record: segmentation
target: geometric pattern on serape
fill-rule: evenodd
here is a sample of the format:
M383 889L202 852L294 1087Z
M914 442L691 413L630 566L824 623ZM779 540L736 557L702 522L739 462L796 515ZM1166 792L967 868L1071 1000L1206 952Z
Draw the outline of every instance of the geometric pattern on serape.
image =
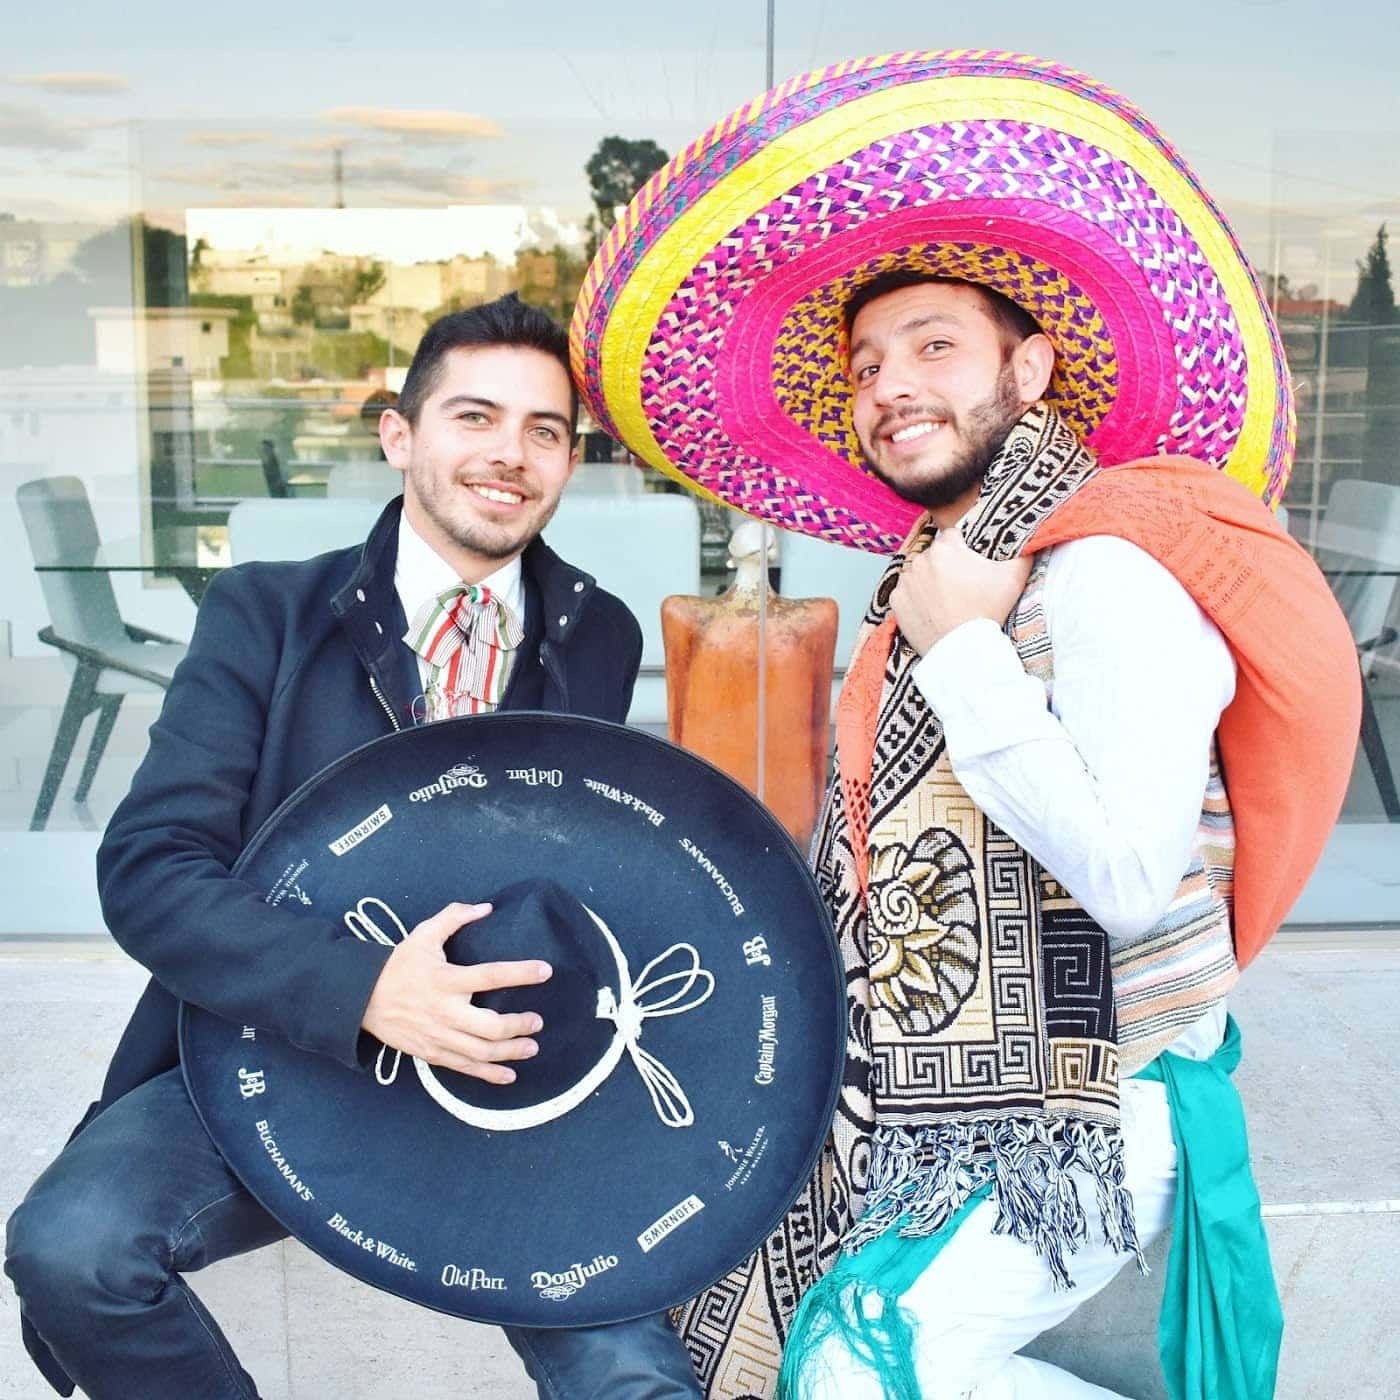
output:
M992 245L959 241L898 247L876 255L808 293L786 313L772 345L773 392L785 414L833 452L861 467L863 458L852 424L852 389L846 367L849 356L843 309L856 289L882 273L902 269L994 287L1029 312L1058 349L1047 400L1055 404L1071 430L1084 441L1101 425L1117 393L1118 361L1105 321L1090 297L1061 272L1031 254ZM836 356L813 354L814 345L836 344Z
M1112 1121L1117 1109L1119 1057L1110 950L1101 931L1087 913L1071 902L1062 907L1042 907L1042 962L1048 1025L1052 1025L1047 1102L1053 1111L1092 1121ZM1100 1033L1106 1019L1113 1032L1106 1038Z
M1294 407L1281 339L1237 238L1178 151L1121 95L1063 66L1008 52L913 52L854 60L795 77L730 114L650 179L617 221L585 277L571 330L571 353L584 396L602 426L624 438L649 462L749 513L793 529L888 554L912 520L912 511L861 469L843 409L843 347L833 319L842 287L893 257L999 285L1045 322L1063 360L1055 400L1107 464L1164 451L1182 452L1221 465L1271 503L1281 495L1292 457Z
M944 742L941 726L924 723L929 711L914 681L910 659L917 660L900 635L891 650L887 668L878 730L882 761L872 767L870 790L870 829L890 816L943 754ZM927 539L919 539L902 558L912 557L927 546Z
M883 846L872 866L868 892L869 905L871 974L880 1010L893 1018L905 1034L932 1035L944 1029L955 1017L976 987L981 967L981 929L973 857L956 835L945 828L931 828L917 835L910 846L898 840Z
M982 837L972 837L961 810L953 821L959 840L980 862L983 957L979 977L950 1026L928 1036L901 1036L870 982L870 927L856 852L876 860L886 826L908 845L909 822L899 822L900 797L912 788L909 773L891 774L889 761L943 753L935 715L913 713L920 698L906 686L910 664L880 657L885 683L870 782L855 787L870 794L869 840L856 838L839 781L829 785L812 846L813 871L832 915L847 975L847 1062L833 1131L807 1189L773 1236L741 1268L678 1313L678 1325L707 1396L714 1400L773 1394L779 1352L808 1269L824 1274L855 1231L879 1227L880 1194L871 1192L875 1145L887 1132L937 1136L971 1122L974 1132L1021 1134L1028 1125L1055 1142L1068 1120L1079 1122L1109 1193L1115 1231L1132 1230L1114 1147L1118 1076L1133 1071L1112 1045L1113 1019L1124 1021L1118 969L1135 982L1141 969L1160 979L1164 961L1200 970L1194 986L1175 988L1168 1009L1154 1003L1149 985L1140 984L1141 1010L1154 1026L1181 1013L1195 1020L1217 997L1220 982L1212 972L1222 933L1233 972L1228 923L1219 899L1196 900L1186 879L1174 905L1199 913L1179 935L1165 924L1138 941L1128 961L1089 950L1096 928L1068 893L982 814ZM993 468L966 534L980 552L1024 538L1025 516L1038 501L1047 515L1063 498L1024 455L1027 440L1055 453L1062 439L1035 410L1016 427ZM1050 684L1053 671L1043 609L1044 566L1038 563L1008 628L1020 655ZM893 566L881 580L856 642L856 658L885 617L898 570ZM1094 1021L1095 982L1113 988L1106 1014ZM1075 484L1087 475L1083 457L1061 462ZM1005 462L1036 481L1031 487L1005 480ZM1212 810L1212 833L1222 843L1220 805ZM838 752L838 774L853 781Z
M939 720L912 679L917 657L902 641L891 647L872 755L868 901L876 1122L920 1127L955 1119L1045 1115L1048 1067L1057 1028L1043 964L1039 868L1031 856L976 808L958 782L947 756ZM974 549L1003 556L1014 552L1055 505L1089 479L1095 461L1043 404L1026 413L1009 435L990 470L966 534ZM1075 1035L1112 1045L1112 998L1106 935L1090 922L1083 938L1099 942L1097 1002L1073 1001ZM911 556L927 546L934 532L930 526L906 546Z
M978 508L978 546L987 557L1000 561L1018 556L1041 522L1059 505L1081 487L1098 466L1055 410L1042 407L1025 413L1016 432L1010 435L983 483Z
M1078 1040L1060 1037L1051 1046L1050 1081L1047 1103L1052 1111L1086 1121L1114 1121L1119 1097L1119 1054L1116 1046L1091 1039Z

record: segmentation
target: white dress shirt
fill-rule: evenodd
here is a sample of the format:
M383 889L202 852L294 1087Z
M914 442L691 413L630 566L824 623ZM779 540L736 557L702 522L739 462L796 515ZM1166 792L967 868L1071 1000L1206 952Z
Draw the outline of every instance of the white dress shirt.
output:
M1094 536L1059 545L1050 552L1044 586L1044 615L1053 648L1053 681L1048 704L1045 684L1027 674L1009 637L990 619L967 622L939 640L915 666L914 681L943 724L952 771L978 807L1063 884L1113 941L1145 932L1161 918L1187 869L1201 813L1212 740L1221 712L1234 696L1235 666L1225 639L1170 573L1136 545L1114 537ZM1195 1059L1210 1056L1224 1037L1224 1003L1183 1032L1171 1050Z
M463 581L452 566L433 550L412 527L405 513L400 516L394 584L407 622L410 626L418 610L428 598L433 597L447 588L461 585ZM525 592L521 559L519 555L479 582L488 589L523 623L525 619ZM427 686L429 665L422 656L417 656L420 685Z

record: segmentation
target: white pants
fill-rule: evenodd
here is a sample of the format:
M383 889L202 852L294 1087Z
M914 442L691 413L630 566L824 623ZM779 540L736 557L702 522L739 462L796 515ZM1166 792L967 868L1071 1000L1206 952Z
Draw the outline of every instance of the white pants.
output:
M1085 1382L1050 1364L1015 1355L1022 1346L1067 1318L1080 1304L1103 1289L1133 1256L1112 1252L1098 1229L1093 1181L1080 1177L1080 1196L1091 1224L1088 1242L1067 1259L1075 1288L1056 1291L1047 1265L1029 1246L992 1232L996 1211L990 1200L975 1207L932 1263L899 1300L916 1318L916 1371L924 1400L1123 1400L1117 1393ZM1138 1235L1143 1248L1171 1223L1176 1188L1176 1158L1164 1085L1130 1078L1121 1089L1126 1184L1133 1197ZM836 1341L830 1341L811 1359L811 1385L802 1400L882 1400L879 1380Z

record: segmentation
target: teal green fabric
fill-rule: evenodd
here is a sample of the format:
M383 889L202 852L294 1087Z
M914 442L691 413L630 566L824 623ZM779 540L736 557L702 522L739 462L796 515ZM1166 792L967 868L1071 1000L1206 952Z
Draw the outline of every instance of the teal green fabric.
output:
M1164 1052L1136 1076L1165 1084L1178 1160L1178 1186L1159 1326L1159 1352L1170 1400L1270 1400L1274 1393L1283 1322L1249 1156L1242 1102L1230 1078L1240 1061L1242 1038L1232 1017L1220 1048L1209 1060L1197 1061Z
M803 1400L822 1346L833 1338L880 1378L884 1400L920 1400L914 1358L915 1316L898 1301L942 1250L971 1211L992 1192L990 1182L974 1192L942 1228L926 1236L903 1237L898 1233L904 1217L854 1254L843 1253L833 1268L806 1292L793 1319L785 1347L777 1388L777 1400Z
M1170 1400L1272 1400L1283 1322L1249 1156L1243 1108L1231 1078L1241 1059L1241 1035L1232 1017L1220 1047L1208 1060L1196 1061L1164 1052L1135 1077L1165 1084L1178 1160L1177 1192L1159 1325L1159 1353ZM973 1194L940 1231L925 1237L901 1238L898 1223L855 1254L847 1254L805 1294L789 1333L778 1384L778 1400L802 1400L820 1348L832 1337L880 1377L885 1400L920 1400L914 1361L915 1316L898 1301L941 1251L969 1213L991 1192L990 1184Z

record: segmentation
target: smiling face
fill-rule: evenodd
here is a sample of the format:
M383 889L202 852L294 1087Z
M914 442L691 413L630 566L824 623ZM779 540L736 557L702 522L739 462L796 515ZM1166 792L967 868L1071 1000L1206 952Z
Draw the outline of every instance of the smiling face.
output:
M390 464L405 474L404 511L410 526L468 582L477 582L522 552L548 523L577 461L570 444L571 385L563 365L549 353L525 347L489 345L448 350L414 424L392 409L381 419L381 441Z
M1053 350L1045 336L1037 334L1011 344L977 288L962 284L920 283L877 296L859 309L851 326L850 372L853 390L853 425L870 470L903 498L956 520L974 501L987 468L1022 413L1044 393L1053 367Z

